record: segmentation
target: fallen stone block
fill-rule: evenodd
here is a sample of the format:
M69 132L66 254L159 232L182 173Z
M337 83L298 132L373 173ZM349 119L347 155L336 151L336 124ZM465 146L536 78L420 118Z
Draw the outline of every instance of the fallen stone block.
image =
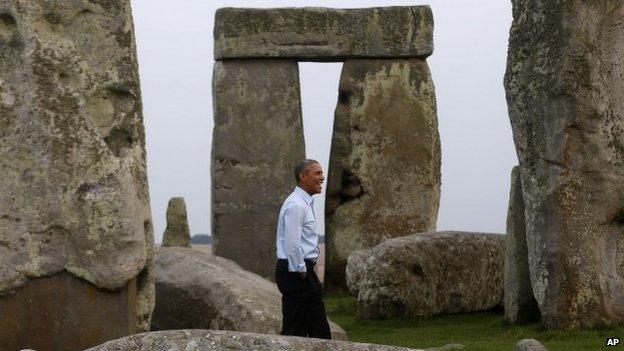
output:
M177 247L160 247L156 254L156 303L152 321L152 330L181 329L212 329L277 334L281 332L282 317L281 312L281 296L275 284L251 272L242 269L239 265L227 259L192 249ZM346 341L346 333L339 326L330 322L333 338Z
M500 234L457 232L441 232L421 233L387 240L372 249L365 251L368 256L362 265L362 260L348 260L351 265L360 263L360 267L350 266L347 271L357 272L358 281L352 281L352 290L357 291L357 300L358 314L366 319L393 317L406 317L427 316L448 313L459 313L480 311L493 309L501 305L503 296L503 278L505 243L505 236Z

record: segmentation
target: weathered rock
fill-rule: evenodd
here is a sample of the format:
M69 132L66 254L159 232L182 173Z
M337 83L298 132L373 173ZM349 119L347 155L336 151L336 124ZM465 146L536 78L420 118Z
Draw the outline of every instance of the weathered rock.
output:
M296 351L300 350L319 351L333 350L340 351L417 351L419 350L401 347L340 341L288 336L208 330L168 330L163 331L138 334L116 340L111 341L84 351L141 351L145 350L156 351L184 350L207 351L253 350L260 351ZM431 351L436 349L427 349L419 351Z
M518 342L515 347L515 351L548 351L545 346L544 346L538 341L534 339L523 339Z
M525 324L539 320L539 309L533 293L530 278L525 226L525 208L522 193L522 186L520 176L520 169L517 165L511 172L511 184L507 222L505 265L504 306L506 320L513 324Z
M408 317L479 311L492 309L502 304L503 292L503 273L505 242L504 235L497 234L458 232L431 232L390 239L367 251L369 256L360 267L347 267L348 271L361 270L357 274L360 278L351 289L357 290L357 303L359 315L363 318ZM357 260L348 260L351 264Z
M98 289L92 284L63 272L52 276L34 279L20 288L15 295L0 300L0 311L2 318L2 328L0 328L0 350L12 351L30 347L42 350L82 350L108 340L114 339L135 333L136 327L136 279L132 279L127 285L114 291ZM49 316L54 316L53 324Z
M413 57L425 58L433 52L433 17L429 6L399 6L360 9L296 8L262 9L240 8L222 8L216 12L214 35L216 60L238 58L292 58L322 61L341 61L347 58L362 57L408 58Z
M325 282L328 288L337 290L345 288L344 272L348 255L355 250L372 248L386 238L402 236L420 232L435 231L440 193L440 149L434 88L425 60L413 59L409 60L347 60L344 64L339 87L339 101L336 109L328 175L326 209L326 251Z
M278 215L283 200L291 192L295 182L292 170L295 164L305 157L301 113L298 66L296 61L276 60L229 60L215 63L213 78L214 127L212 153L212 208L213 252L217 255L234 260L244 268L269 279L273 279L275 263L275 239Z
M366 264L366 261L370 256L369 250L355 250L348 256L347 263L345 270L345 276L346 284L349 290L353 295L357 296L359 288L359 282L364 278L360 275L364 272L363 268Z
M605 0L591 1L566 1L544 0L531 2L514 0L513 22L510 34L508 61L505 82L509 112L516 148L521 168L529 262L532 286L545 325L550 328L570 329L624 323L624 211L624 104L624 77L620 74L624 66L624 43L620 40L624 32L624 26L620 20L624 14L624 9L619 2Z
M174 197L169 200L167 211L167 226L163 236L162 246L169 247L177 246L180 247L191 247L191 239L188 225L186 205L183 197Z
M1 0L0 8L0 295L11 296L32 279L56 274L65 271L98 287L113 290L125 289L129 282L136 279L136 324L140 330L147 330L153 305L153 283L150 271L153 263L153 238L145 163L145 142L139 81L130 4L128 0L111 2L93 1L47 1ZM19 327L34 333L46 332L33 329L35 318L46 318L49 329L64 317L60 314L36 315ZM0 329L11 321L2 318ZM50 344L54 343L59 334L49 337ZM17 298L18 303L30 304L27 300ZM101 328L109 328L109 323L103 323ZM106 310L108 306L99 306L98 310Z
M251 272L243 270L239 265L227 259L187 248L161 247L156 254L156 304L152 321L152 330L177 329L214 329L279 334L281 330L281 296L275 284ZM346 334L339 326L330 322L333 339L346 340Z

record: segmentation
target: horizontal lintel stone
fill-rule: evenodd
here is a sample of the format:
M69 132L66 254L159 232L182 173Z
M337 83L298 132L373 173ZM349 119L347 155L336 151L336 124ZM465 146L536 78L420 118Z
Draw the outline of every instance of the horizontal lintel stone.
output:
M243 58L294 58L306 61L341 61L347 58L406 58L415 57L426 58L433 53L433 16L429 6L395 6L386 7L355 9L336 9L312 7L302 8L281 8L265 9L243 8L221 8L216 13L214 33L214 56L216 60Z

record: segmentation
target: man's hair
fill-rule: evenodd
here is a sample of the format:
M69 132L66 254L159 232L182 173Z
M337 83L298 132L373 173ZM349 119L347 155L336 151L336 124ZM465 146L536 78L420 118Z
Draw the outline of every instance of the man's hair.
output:
M304 160L299 162L295 165L294 170L294 174L296 182L299 183L300 181L300 173L308 171L311 164L316 163L318 164L319 162L313 159L306 159Z

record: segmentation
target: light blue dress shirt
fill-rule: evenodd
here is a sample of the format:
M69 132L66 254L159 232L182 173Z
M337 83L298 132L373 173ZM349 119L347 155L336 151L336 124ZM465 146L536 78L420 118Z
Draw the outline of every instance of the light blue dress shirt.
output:
M294 190L286 199L283 204L279 214L278 220L276 242L278 259L288 259L288 268L290 272L306 272L306 268L304 259L317 259L319 254L318 239L319 234L316 227L316 222L313 207L313 197L300 187L296 186Z

